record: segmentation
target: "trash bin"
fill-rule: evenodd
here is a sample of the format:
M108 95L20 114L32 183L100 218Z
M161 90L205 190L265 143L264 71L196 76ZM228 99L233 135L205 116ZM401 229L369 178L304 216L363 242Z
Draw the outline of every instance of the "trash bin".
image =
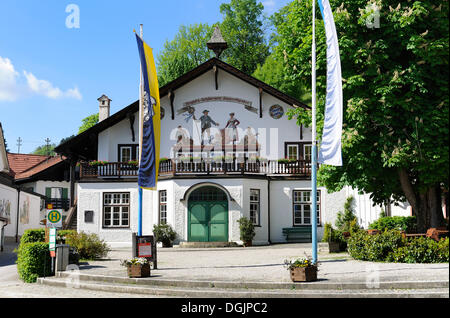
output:
M65 271L67 267L69 264L69 250L70 246L65 244L57 244L56 247L56 257L55 272L64 271Z

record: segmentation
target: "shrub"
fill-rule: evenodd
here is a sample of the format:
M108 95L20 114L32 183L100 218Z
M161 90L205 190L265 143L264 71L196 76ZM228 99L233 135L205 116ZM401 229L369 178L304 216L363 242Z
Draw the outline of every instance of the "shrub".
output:
M51 260L49 252L49 244L41 242L22 243L22 241L17 251L18 256L16 261L18 270L19 276L23 281L29 283L35 283L38 277L47 276L51 275Z
M156 242L162 242L164 248L165 247L171 247L173 243L177 236L176 232L175 232L169 224L162 224L158 225L154 225L153 232L154 233Z
M254 224L248 218L244 217L241 217L237 222L239 223L240 233L240 238L244 243L251 242L256 234Z
M328 242L330 241L331 233L333 230L331 223L325 223L324 228L324 234L322 240L322 242Z
M338 212L337 217L335 224L338 229L344 232L350 232L352 233L357 231L360 229L357 222L357 218L354 213L352 206L353 204L354 198L355 197L352 196L348 197L345 204L344 205L344 211L342 212Z
M372 261L385 261L390 253L405 245L405 241L402 237L400 232L395 230L390 230L377 235L370 235L363 231L359 231L351 236L348 241L348 253L354 258L359 260Z
M416 232L416 217L414 216L405 217L397 216L391 217L381 217L376 221L369 225L369 229L376 229L381 231L390 230L395 230L404 231L407 233L412 233Z
M88 234L83 232L79 233L74 232L66 235L66 244L67 244L76 248L78 252L81 259L91 260L106 257L110 249L108 245L95 234Z
M438 243L432 239L424 237L420 237L418 238L412 238L406 245L395 250L388 256L387 261L405 263L438 263L449 262L449 238L441 239Z
M45 229L27 229L29 230L25 230L23 235L21 236L20 243L30 243L41 242L45 242Z

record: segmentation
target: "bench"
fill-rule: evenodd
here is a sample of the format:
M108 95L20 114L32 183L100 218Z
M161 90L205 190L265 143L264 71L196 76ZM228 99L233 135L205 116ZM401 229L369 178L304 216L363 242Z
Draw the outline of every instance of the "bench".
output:
M311 226L303 226L301 227L283 228L282 231L284 236L286 236L286 241L296 243L311 243L312 241L312 230Z
M426 237L434 239L435 241L439 241L441 238L448 237L449 233L449 231L444 228L431 228L427 230L427 233L413 234L403 234L402 232L403 237L407 238L420 237Z

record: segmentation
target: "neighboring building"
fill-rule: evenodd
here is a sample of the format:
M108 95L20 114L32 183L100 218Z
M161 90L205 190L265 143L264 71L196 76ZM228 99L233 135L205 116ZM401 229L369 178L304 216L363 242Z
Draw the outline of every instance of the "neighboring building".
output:
M3 133L0 125L0 233L1 249L3 249L5 238L13 238L18 239L26 229L40 227L40 218L43 205L43 197L36 193L27 189L22 189L14 183L14 173L11 167L13 163L9 160L6 151Z
M311 128L296 125L296 120L288 120L287 111L296 108L306 111L310 108L303 103L246 74L216 58L212 58L179 78L160 88L161 106L161 144L159 178L156 191L143 191L143 234L151 234L154 224L169 223L178 234L177 242L197 242L212 241L241 243L237 220L243 216L249 218L257 226L254 244L285 243L284 228L311 227ZM67 157L73 167L79 162L79 179L77 183L77 230L97 234L109 243L131 245L132 232L137 232L138 204L137 164L139 153L139 104L138 100L109 117L110 99L104 95L98 101L102 120L95 126L57 147L55 151ZM318 188L318 208L319 240L323 234L324 222L333 222L337 212L342 210L349 191L345 189L339 193L328 194L325 188Z
M63 210L63 223L71 206L69 170L70 166L66 158L58 156L53 157L48 156L25 154L18 154L8 153L8 159L10 163L11 173L14 178L15 184L23 190L26 190L40 194L44 199L46 204L52 203L54 209L59 209ZM45 219L46 208L44 206L39 220Z

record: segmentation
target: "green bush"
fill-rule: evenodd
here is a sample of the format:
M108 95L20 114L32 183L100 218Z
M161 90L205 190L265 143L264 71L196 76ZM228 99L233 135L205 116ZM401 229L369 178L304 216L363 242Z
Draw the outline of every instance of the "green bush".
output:
M322 240L322 242L329 242L331 237L331 233L333 230L331 223L325 223L324 228L324 234Z
M251 221L251 220L245 217L241 217L237 222L239 223L240 233L240 238L244 243L251 242L256 234L254 225Z
M391 217L384 217L380 218L376 221L369 225L369 229L376 229L381 231L390 230L395 230L404 231L407 233L416 233L416 217L414 216L405 217L397 216Z
M27 243L21 242L21 243L17 251L18 256L16 261L18 270L19 276L23 281L29 283L35 283L38 277L47 276L51 275L51 260L49 250L49 244L41 242L35 242Z
M343 232L348 232L352 233L358 231L360 228L357 222L357 218L354 213L352 206L354 201L354 196L349 196L351 197L348 197L344 205L344 211L342 212L338 212L337 214L337 218L335 224L338 230L339 230Z
M440 263L449 262L449 238L443 239L438 242L432 239L424 237L420 237L418 238L413 238L409 240L406 246L401 247L394 251L388 256L387 261L391 262L408 263Z
M29 230L25 230L23 235L21 236L20 243L30 243L41 242L45 242L45 229L27 229Z
M395 230L390 230L377 235L370 235L365 231L359 231L351 236L348 241L348 253L354 258L359 260L372 261L385 261L389 254L399 248L405 245L404 239L402 237L400 232Z
M175 232L169 224L162 224L158 225L154 225L153 230L153 232L155 236L155 241L158 242L162 242L164 248L165 247L171 247L173 243L177 236L176 232Z
M110 249L108 245L95 234L88 234L83 232L79 233L73 232L66 235L66 244L76 248L79 254L81 259L91 260L98 259L106 257Z

